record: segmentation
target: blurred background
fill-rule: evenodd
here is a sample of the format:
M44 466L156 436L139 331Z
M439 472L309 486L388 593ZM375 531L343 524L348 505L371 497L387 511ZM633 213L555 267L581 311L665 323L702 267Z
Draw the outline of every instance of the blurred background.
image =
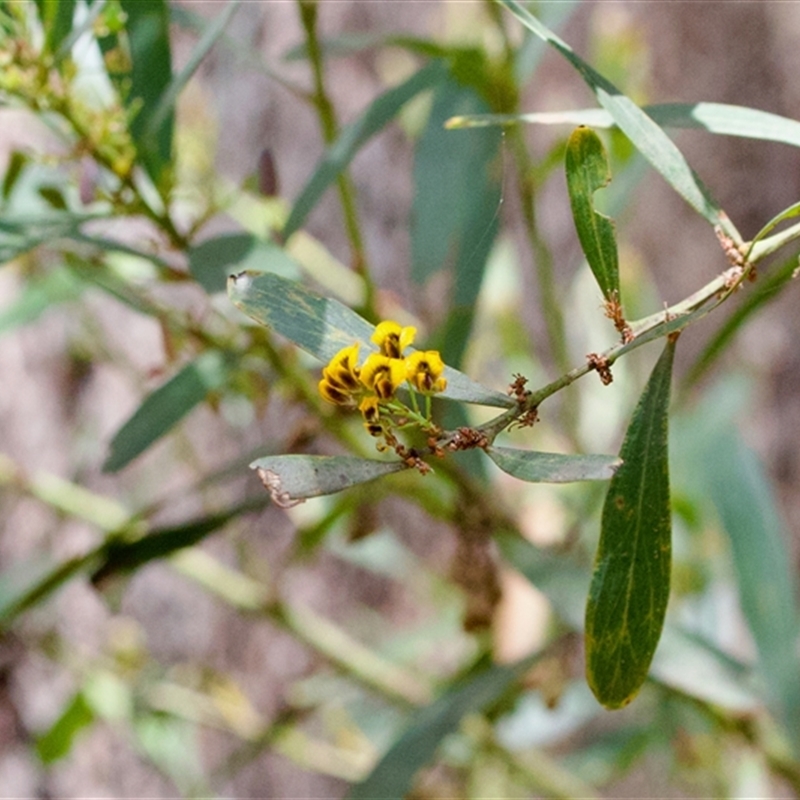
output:
M682 334L677 353L671 452L674 517L673 597L653 676L630 708L604 712L585 685L579 632L604 486L525 484L470 458L458 467L466 477L403 475L289 509L276 508L246 464L259 454L346 452L353 437L372 447L359 425L313 398L319 366L279 338L257 331L230 303L212 270L275 256L268 248L337 132L359 121L375 98L405 80L441 49L462 52L470 92L420 92L357 150L345 179L324 194L286 245L291 275L358 308L412 325L455 366L501 392L521 372L535 389L616 340L575 236L561 165L569 125L441 132L441 121L455 113L503 110L495 66L512 50L528 53L509 92L521 112L593 107L593 96L559 54L528 44L514 18L487 2L341 1L310 5L281 2L242 3L179 95L174 122L170 218L179 236L137 209L133 193L118 192L64 128L13 97L0 106L0 173L5 176L0 224L0 618L0 797L344 797L419 718L418 713L486 660L508 663L548 646L527 682L438 737L423 727L417 738L427 753L413 783L413 797L790 797L800 787L800 764L785 722L798 678L796 639L774 647L795 657L769 660L770 643L797 632L795 580L800 564L800 319L792 283L739 324L712 359L706 349L748 291ZM611 3L530 3L579 54L639 104L709 101L742 105L797 118L800 6L792 3ZM635 320L685 298L728 266L713 231L613 132L605 136L615 180L605 194L617 226L626 314ZM800 155L790 146L686 130L673 138L746 239L799 197ZM617 362L608 388L590 375L543 404L539 425L508 436L507 444L563 452L617 453L628 418L660 349L652 344ZM473 518L486 496L527 540L565 566L540 584ZM177 74L230 3L169 3L171 60ZM160 399L151 446L109 468L110 444L119 430L154 392ZM336 117L328 121L315 103L311 29L323 46L321 79ZM173 377L222 345L233 361L204 361L210 376L199 388ZM72 53L90 93L103 59L81 38ZM447 210L474 201L460 230ZM124 550L145 535L156 543L151 550ZM438 239L450 241L435 264L428 258ZM486 421L486 409L470 409L463 422ZM20 59L7 28L4 58ZM475 504L463 500L464 486L481 487ZM788 270L784 251L764 270ZM273 166L278 184L264 186L265 163ZM27 28L41 38L32 3ZM63 211L66 227L46 227Z

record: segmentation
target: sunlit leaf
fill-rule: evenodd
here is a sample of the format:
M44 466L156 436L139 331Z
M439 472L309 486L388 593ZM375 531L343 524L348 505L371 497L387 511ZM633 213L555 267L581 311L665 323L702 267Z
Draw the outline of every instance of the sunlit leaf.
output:
M535 655L513 665L494 666L453 686L436 702L416 712L405 732L381 759L367 778L352 788L348 796L349 800L371 800L406 797L417 772L433 758L436 749L444 737L456 730L465 715L482 711L497 702L515 681L535 661Z
M110 446L110 453L102 468L108 473L121 469L169 431L195 406L204 400L211 391L221 388L229 377L230 359L221 351L209 350L201 355L146 398L139 407L115 435Z
M388 90L371 103L365 112L356 122L342 130L338 138L331 146L317 167L295 203L282 234L287 238L302 226L306 218L326 190L348 165L360 147L387 124L409 100L441 79L444 73L444 66L435 60L423 68L402 84Z
M668 462L668 410L675 343L670 340L656 365L631 419L620 453L623 463L611 481L603 509L601 533L586 610L585 627L586 664L588 682L598 700L608 708L619 708L629 703L644 682L661 634L669 596L671 557L671 521Z
M349 456L280 455L259 458L250 465L257 473L277 505L287 507L309 498L334 493L355 485L405 469L406 465L401 460L381 461Z
M646 105L641 108L653 121L666 128L700 129L715 134L778 142L800 147L800 121L752 108L726 104L699 102L690 104L680 103ZM447 127L477 127L489 125L505 125L519 123L554 125L562 124L585 125L597 128L610 128L616 124L612 115L604 109L590 108L586 109L569 109L560 111L511 114L464 115L450 120Z
M620 302L618 257L614 225L612 221L594 208L594 193L608 184L612 178L603 144L597 135L589 127L581 126L576 129L568 139L566 151L566 178L574 222L584 254L606 300Z
M377 349L369 340L375 327L337 300L318 295L298 283L270 273L259 275L245 272L228 279L228 293L232 302L255 321L278 333L326 363L342 349L358 341L362 343L362 356ZM440 396L461 401L499 407L511 407L515 402L506 395L482 386L456 370L446 366L443 374L447 381L447 388Z
M606 109L618 126L645 158L694 209L713 225L718 225L738 242L741 237L689 166L681 153L658 124L638 106L578 56L567 43L546 27L517 0L497 0L512 12L526 28L547 42L569 61L594 93L600 105Z
M51 53L55 53L61 44L69 35L72 29L73 19L76 4L76 0L35 0L45 33L44 49Z
M522 481L560 483L589 480L606 480L611 478L622 462L617 457L601 455L570 455L533 451L511 448L490 446L485 449L486 453L499 468Z

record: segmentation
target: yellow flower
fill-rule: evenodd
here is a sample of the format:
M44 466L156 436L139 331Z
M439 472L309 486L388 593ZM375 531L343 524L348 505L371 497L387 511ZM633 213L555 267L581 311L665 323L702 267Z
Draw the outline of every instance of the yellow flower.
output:
M380 347L380 353L389 358L398 359L402 357L403 350L413 342L417 329L411 326L401 327L398 323L391 321L384 321L378 324L370 340Z
M381 354L373 353L367 359L361 369L360 374L361 383L368 389L374 392L378 398L385 400L393 397L395 391L406 379L406 369L405 360L398 358L391 358Z
M359 378L360 371L357 365L359 345L357 343L340 350L323 370L322 379L318 385L320 393L326 401L339 405L347 405L353 401L352 394L361 390Z
M361 412L365 421L364 426L371 436L381 436L384 431L383 427L380 421L380 402L377 396L372 395L364 398L359 406Z
M447 385L446 379L441 376L445 366L438 351L418 351L413 353L405 359L406 373L407 380L419 391L424 394L430 394L443 391Z

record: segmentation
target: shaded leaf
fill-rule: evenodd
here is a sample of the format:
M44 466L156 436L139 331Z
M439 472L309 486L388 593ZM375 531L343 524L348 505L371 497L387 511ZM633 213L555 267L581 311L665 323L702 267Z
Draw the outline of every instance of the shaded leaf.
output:
M608 708L619 708L629 703L644 682L661 634L669 596L671 556L671 523L668 460L668 410L675 343L670 340L656 365L632 417L620 453L623 463L611 481L603 509L601 533L586 610L585 627L586 664L588 682L597 699Z
M721 386L697 412L688 433L688 444L697 468L692 472L697 484L712 501L730 541L741 606L758 649L760 666L771 707L790 733L796 752L800 752L800 683L797 679L797 646L800 629L797 588L787 547L788 535L766 473L758 457L744 442L733 419L720 398Z
M358 341L362 343L362 355L378 350L369 340L375 327L339 301L318 295L298 283L270 273L260 275L245 272L228 279L228 293L232 302L252 319L283 336L326 363L342 349ZM507 408L514 405L514 401L506 395L482 386L456 370L446 367L443 373L448 382L447 389L438 396L484 405Z
M501 199L501 172L496 168L502 138L499 131L475 131L456 133L444 129L444 121L455 113L468 113L490 108L474 88L465 85L450 77L437 86L432 110L424 131L415 148L414 183L411 235L412 260L411 277L421 285L441 269L453 269L453 289L450 299L450 313L444 330L437 338L444 359L450 364L459 365L471 330L475 304L481 288L484 271L499 225L498 210Z
M41 761L46 765L50 764L66 756L71 749L74 741L79 732L94 722L94 714L82 692L77 692L72 698L50 729L38 738L36 742L36 751Z
M394 800L407 796L416 773L433 758L436 749L444 737L456 730L465 715L479 712L495 704L526 669L530 668L537 656L533 656L513 665L494 666L487 670L456 684L434 703L415 712L405 732L392 746L365 780L351 788L348 800Z
M32 322L51 307L60 303L75 299L84 291L86 284L75 276L69 269L56 269L39 279L28 282L16 300L7 308L0 310L0 336L18 326Z
M98 586L114 575L129 573L154 560L161 559L179 550L196 544L210 534L218 530L237 517L245 513L263 508L268 502L265 496L259 496L245 501L224 511L174 526L158 529L136 540L111 539L100 547L92 563L91 582Z
M159 136L159 131L167 120L171 126L176 103L180 94L196 71L202 61L223 34L234 13L238 10L241 0L229 0L222 12L215 17L207 26L180 72L174 75L159 97L157 103L148 117L146 128L146 136L155 139Z
M296 201L282 234L287 238L300 228L325 191L348 165L360 147L387 124L409 100L441 79L444 73L444 67L439 61L434 61L423 68L402 84L387 91L372 102L365 112L356 122L342 130L338 138L329 148Z
M523 481L559 483L588 480L606 480L611 478L622 462L616 457L601 455L568 455L525 450L512 448L490 446L484 450L498 467L507 473Z
M225 291L227 279L230 275L246 270L254 273L261 272L274 272L289 278L297 277L300 271L293 259L277 244L262 240L250 233L233 233L223 235L207 240L196 246L190 248L188 252L189 268L195 279L210 293Z
M61 44L69 35L72 29L76 0L35 0L45 33L45 41L43 49L51 53L55 53Z
M147 397L115 435L110 446L110 453L103 466L104 471L113 472L122 468L170 430L196 405L203 401L210 391L221 388L228 378L230 363L228 357L221 352L212 350L204 353L182 369L173 377Z
M401 461L383 461L347 456L278 455L261 458L249 464L255 470L274 502L281 507L289 507L309 498L334 493L355 485L405 469L406 465Z
M169 6L165 0L119 0L127 17L126 28L130 48L131 72L122 74L110 73L120 92L127 107L139 108L130 125L139 156L155 185L162 188L169 179L174 123L174 110L170 110L155 127L153 121L160 105L162 97L168 89L172 80L171 55L169 35ZM111 36L112 43L100 42L105 50L119 43L116 36Z
M576 129L568 139L566 151L566 179L573 217L581 246L606 301L620 301L618 257L614 225L612 221L594 208L594 193L608 184L612 178L605 151L600 138L589 127L581 126Z
M510 10L525 27L555 48L563 57L569 61L594 93L599 103L611 116L617 125L646 159L689 204L693 208L713 225L718 225L737 242L740 236L687 163L681 152L653 119L575 53L568 44L545 26L516 0L497 0Z

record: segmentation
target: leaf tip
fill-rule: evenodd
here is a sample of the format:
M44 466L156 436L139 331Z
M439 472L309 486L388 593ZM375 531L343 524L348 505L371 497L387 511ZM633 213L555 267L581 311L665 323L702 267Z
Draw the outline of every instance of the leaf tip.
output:
M305 502L305 498L299 497L293 497L289 492L284 489L282 479L279 473L272 470L259 466L257 461L250 465L255 471L262 483L269 493L272 500L275 505L281 508L291 508Z

